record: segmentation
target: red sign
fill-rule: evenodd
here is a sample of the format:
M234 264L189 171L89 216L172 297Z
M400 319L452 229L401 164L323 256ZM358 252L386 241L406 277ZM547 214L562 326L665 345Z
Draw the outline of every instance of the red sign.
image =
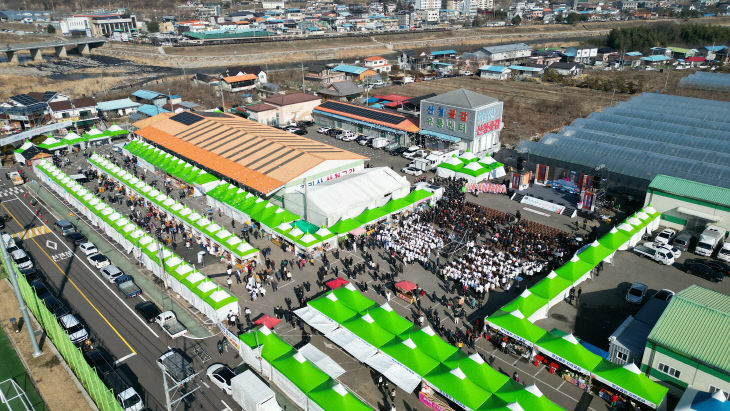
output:
M477 128L477 135L482 135L492 131L499 130L500 126L501 119L496 119L480 124Z

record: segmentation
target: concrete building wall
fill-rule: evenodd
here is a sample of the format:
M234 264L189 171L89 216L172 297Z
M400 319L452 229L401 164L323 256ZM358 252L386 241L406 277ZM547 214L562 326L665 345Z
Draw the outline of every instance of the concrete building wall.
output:
M669 388L669 394L679 397L688 385L702 391L709 391L712 387L721 389L725 392L730 392L730 375L718 371L671 352L660 347L652 347L652 343L647 343L647 347L644 352L641 369L645 372L649 371L649 376L655 380L664 382ZM673 370L667 370L664 366L672 367L671 369L679 371L679 375L671 375Z
M684 229L682 228L694 229L700 231L708 224L717 225L730 231L730 208L701 201L677 196L667 193L659 192L648 189L645 199L645 205L651 204L658 212L662 213L662 224L671 228ZM691 215L683 212L687 210L695 211L697 215ZM704 218L701 216L711 217L717 221L713 221L708 218Z

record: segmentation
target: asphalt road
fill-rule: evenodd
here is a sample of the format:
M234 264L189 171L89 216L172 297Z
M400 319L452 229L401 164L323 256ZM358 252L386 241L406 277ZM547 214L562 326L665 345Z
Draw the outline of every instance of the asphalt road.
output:
M210 385L205 374L205 368L218 360L234 368L242 362L235 358L231 348L222 357L217 354L216 344L220 336L215 336L198 341L186 338L171 339L155 324L148 324L134 310L134 305L146 299L144 293L138 297L126 299L88 263L85 255L53 229L55 221L64 217L55 216L42 204L30 205L32 197L25 189L8 187L9 182L5 179L0 186L1 211L11 217L6 224L5 232L23 237L22 247L31 255L37 269L42 272L46 282L55 292L87 326L95 346L100 347L109 353L118 370L126 375L141 395L148 409L155 410L166 410L162 374L155 361L168 347L181 349L189 355L195 343L199 342L213 356L212 360L204 364L196 360L193 367L200 373L197 379L201 386L185 409L217 409L236 408L235 403L218 388ZM34 230L45 225L48 230ZM41 219L34 213L40 210Z

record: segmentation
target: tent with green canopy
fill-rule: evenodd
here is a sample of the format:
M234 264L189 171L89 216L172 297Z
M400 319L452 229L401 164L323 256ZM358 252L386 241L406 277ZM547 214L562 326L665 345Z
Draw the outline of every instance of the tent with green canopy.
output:
M308 400L307 393L326 382L330 379L328 375L322 371L309 361L300 353L295 350L280 357L272 362L273 369L272 378L274 383L294 404L303 409L307 406Z
M356 317L346 321L341 325L363 340L375 347L378 348L384 345L395 337L395 335L389 332L382 327L378 325L370 315L366 313L365 315Z
M393 334L398 335L412 330L414 324L401 316L386 302L380 306L369 308L367 314L371 316L380 327Z
M446 397L467 409L476 409L490 397L491 393L485 390L469 377L458 367L453 369L442 364L440 365L423 377L426 383Z
M340 287L334 290L330 291L330 293L335 295L341 304L356 312L362 313L371 308L376 306L376 303L363 295L350 283L349 283L343 287Z
M457 353L443 361L443 365L452 369L459 368L468 378L487 392L495 392L505 384L509 379L509 377L489 366L479 354L475 353L467 356L461 351L457 351Z
M433 196L433 193L422 189L417 189L412 192L404 197L404 198L408 203L413 204L417 203L430 197Z
M318 406L324 410L332 410L363 411L372 409L364 403L358 398L347 390L343 385L333 380L329 380L308 393L310 402L314 402ZM310 406L306 409L317 409L314 407Z
M554 270L557 275L573 283L575 283L596 266L585 261L574 255L566 264Z
M592 372L595 379L628 396L653 408L658 408L665 398L668 391L668 388L650 380L635 364L631 363L624 365L615 364L605 360L601 360L601 362L594 368Z
M395 360L418 375L423 376L438 366L439 362L428 355L421 349L409 338L403 338L403 335L395 338L386 344L380 347L380 351L388 355Z
M553 329L538 340L536 344L538 350L559 362L567 365L571 368L579 371L586 375L590 375L590 372L603 360L599 356L591 352L581 344L572 334L568 334L557 329Z
M532 411L554 411L562 410L562 408L553 403L534 385L525 387L514 381L510 380L501 388L494 395L508 403L518 403L522 409Z
M548 302L546 298L537 295L533 293L528 289L526 289L515 299L503 306L502 310L509 312L516 310L518 310L526 316L530 317L534 314L539 312L542 308L547 306Z
M546 331L535 325L526 319L523 314L517 310L510 312L500 310L485 319L486 323L504 334L508 335L520 341L525 344L530 346L537 342L546 332Z
M418 348L431 357L440 362L448 358L456 352L457 348L449 344L439 337L429 325L420 330L400 335L402 339L408 338L414 342Z
M352 230L361 226L362 224L358 221L354 219L351 218L347 219L341 219L337 222L328 228L330 231L336 233L340 235L344 235L348 233Z
M532 293L551 301L557 297L559 297L568 289L573 285L573 282L562 277L559 277L554 271L529 289Z
M357 313L344 305L337 298L331 291L330 293L310 301L307 304L318 311L322 314L334 321L341 324L357 315Z
M377 221L386 217L390 213L382 207L376 207L378 208L368 209L364 210L361 214L353 218L357 221L362 225L373 223Z
M621 250L626 249L631 238L631 235L625 231L619 230L614 226L608 233L598 240L601 245L609 249L614 250Z
M577 254L580 259L585 261L595 266L604 260L609 261L611 256L616 250L611 248L611 249L604 246L598 241L596 240Z

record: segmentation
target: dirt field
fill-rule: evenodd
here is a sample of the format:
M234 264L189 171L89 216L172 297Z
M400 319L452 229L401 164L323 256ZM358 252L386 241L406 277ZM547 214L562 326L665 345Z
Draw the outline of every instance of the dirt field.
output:
M433 93L440 94L459 88L463 88L504 100L503 129L501 136L502 143L507 145L516 144L520 140L540 137L545 132L556 131L576 118L581 117L611 104L613 95L608 93L574 87L565 87L551 83L539 83L524 81L510 81L485 80L475 76L435 80L379 89L375 92L380 95L392 93L410 96L417 96ZM614 103L625 99L630 96L616 94L613 99Z
M37 388L50 410L86 410L91 409L77 387L72 381L68 373L49 347L50 340L46 340L42 355L37 358L32 358L32 349L28 341L28 336L25 330L17 334L10 330L9 323L9 317L20 317L17 301L11 289L7 280L3 279L0 283L0 322L14 343L29 369L29 373L35 382ZM38 325L34 324L35 329L38 329Z

